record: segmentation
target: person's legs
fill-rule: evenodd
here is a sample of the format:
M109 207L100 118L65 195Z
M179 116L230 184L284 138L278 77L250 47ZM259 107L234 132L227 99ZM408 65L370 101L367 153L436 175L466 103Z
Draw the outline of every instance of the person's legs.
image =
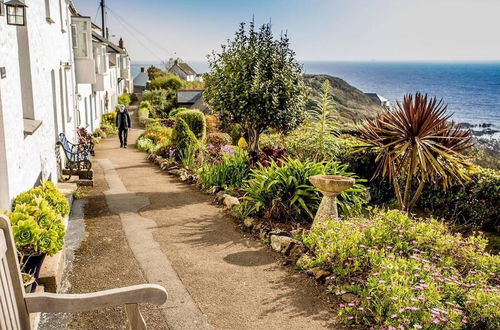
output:
M125 131L126 133L126 130L121 129L120 128L118 132L120 143L120 147L123 147L124 145L123 132Z
M128 130L129 129L124 129L123 136L123 141L124 141L123 143L125 148L127 148L128 131Z

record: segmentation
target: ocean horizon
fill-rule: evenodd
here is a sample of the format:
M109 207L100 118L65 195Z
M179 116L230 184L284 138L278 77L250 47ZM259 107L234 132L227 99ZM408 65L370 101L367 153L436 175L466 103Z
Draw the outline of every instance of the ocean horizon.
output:
M500 62L380 62L376 61L368 62L318 62L304 61L303 63L305 74L326 74L338 77L364 92L376 93L386 98L393 104L401 100L405 94L419 92L425 93L443 100L448 106L448 110L453 114L452 119L457 122L473 125L481 125L486 124L491 132L500 131ZM202 73L208 71L208 63L201 61L187 61L197 72ZM142 66L155 65L159 67L160 63L144 62L136 62L131 64L134 78ZM498 139L500 139L500 132L492 134L487 134L483 136ZM484 131L484 127L474 127L474 131Z

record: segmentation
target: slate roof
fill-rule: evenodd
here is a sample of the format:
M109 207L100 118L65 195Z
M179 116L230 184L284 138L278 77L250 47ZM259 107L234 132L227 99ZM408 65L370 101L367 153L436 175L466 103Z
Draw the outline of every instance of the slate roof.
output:
M188 90L184 89L180 89L178 90L177 91L177 103L180 104L195 104L202 96L204 90L202 89L192 89Z
M99 34L95 32L92 32L92 35L93 39L99 42L105 43L107 46L107 50L111 52L114 52L120 54L126 54L126 51L113 43Z
M187 63L183 62L175 61L175 62L171 68L169 69L172 70L172 68L176 66L180 69L187 75L197 75L197 74Z
M147 84L149 80L149 77L147 73L145 72L141 72L134 78L133 83L134 86L142 87L146 87Z

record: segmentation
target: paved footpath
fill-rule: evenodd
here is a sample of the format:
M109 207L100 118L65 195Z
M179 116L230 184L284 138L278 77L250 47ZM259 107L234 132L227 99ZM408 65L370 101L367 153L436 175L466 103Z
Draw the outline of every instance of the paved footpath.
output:
M110 221L115 217L115 225L100 228L100 237L95 240L103 240L108 229L111 236L123 235L124 239L113 244L117 249L109 248L110 264L116 263L125 254L132 282L146 282L162 284L169 293L168 303L158 309L147 305L143 309L151 329L313 329L338 328L334 313L323 299L317 299L323 294L311 279L281 265L272 252L259 242L246 237L229 217L224 216L221 210L210 204L212 198L166 174L146 159L146 154L137 151L133 145L141 130L133 127L129 135L129 149L120 149L117 137L104 140L96 149L95 168L95 183L103 182L102 194L94 196L88 204L96 203L109 211L101 213L93 212L90 224L97 226L105 220ZM86 274L73 274L73 278L84 276L87 283L91 283L96 278L96 288L102 289L102 280L98 280L104 270L96 269ZM92 231L87 239L87 251L84 257L92 261L90 254L96 253L101 258L106 256L106 247L92 253ZM74 269L79 269L79 259L77 250ZM96 315L92 317L106 321L105 314ZM140 268L140 272L133 272L134 267ZM137 262L128 260L132 255ZM73 322L74 327L84 326ZM117 284L110 281L109 286ZM104 324L97 321L104 328Z

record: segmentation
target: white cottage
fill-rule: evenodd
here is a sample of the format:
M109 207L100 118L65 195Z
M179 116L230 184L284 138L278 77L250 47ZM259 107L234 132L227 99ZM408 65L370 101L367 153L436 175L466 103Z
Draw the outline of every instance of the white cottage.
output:
M75 134L77 112L75 106L75 79L70 31L71 17L70 11L71 1L32 1L26 2L29 7L6 8L5 4L1 4L0 25L0 110L0 209L10 208L11 199L21 192L32 187L42 180L57 180L58 174L55 147L57 135L61 131L73 138Z
M12 199L21 192L31 188L43 180L57 181L59 175L56 143L59 133L64 133L70 141L76 141L76 128L84 126L92 130L99 126L102 114L113 109L118 95L133 89L130 74L130 60L125 50L108 41L95 38L89 17L80 16L70 0L0 0L0 209L9 209Z

